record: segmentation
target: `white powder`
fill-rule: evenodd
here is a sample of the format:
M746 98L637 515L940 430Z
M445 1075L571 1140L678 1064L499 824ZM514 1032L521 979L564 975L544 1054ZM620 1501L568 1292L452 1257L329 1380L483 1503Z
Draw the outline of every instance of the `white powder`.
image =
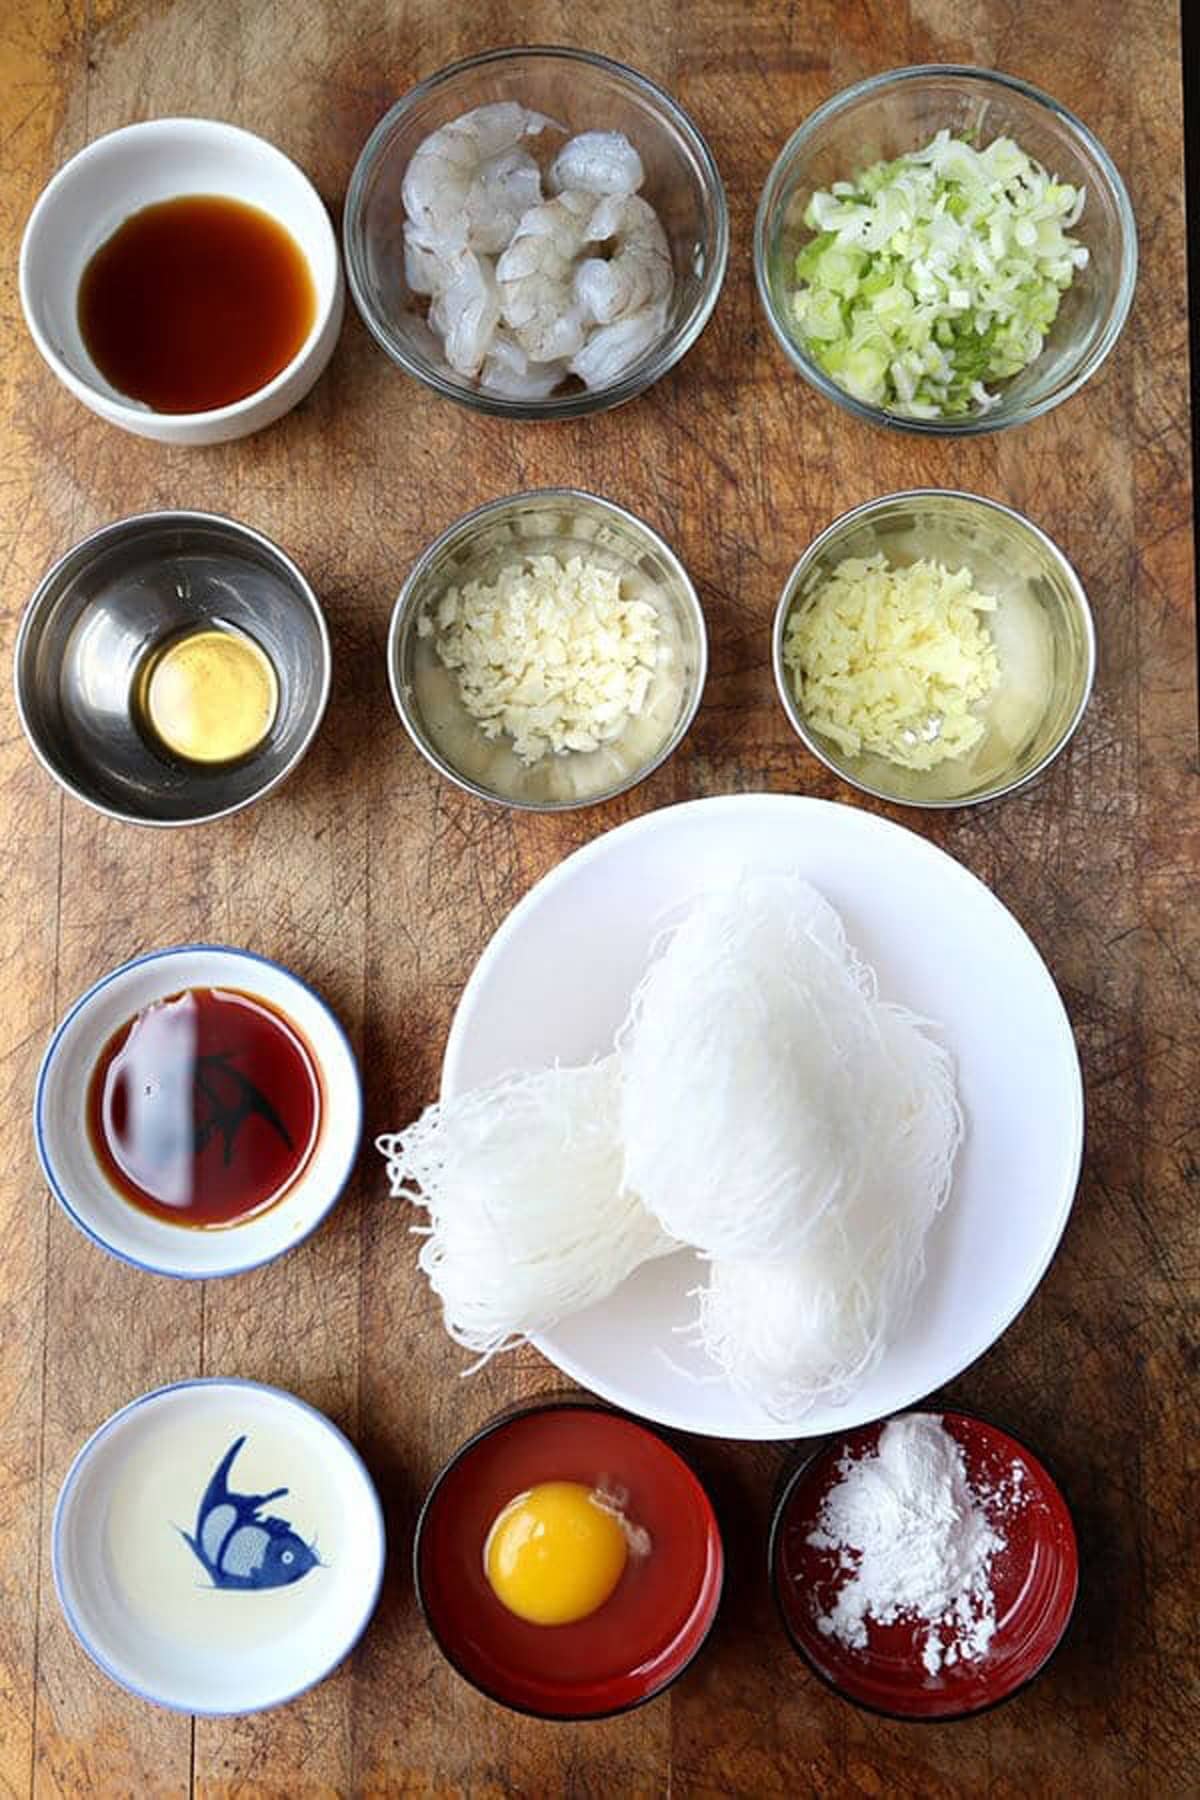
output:
M997 1626L990 1572L994 1556L1005 1547L1002 1535L990 1524L981 1501L996 1502L992 1511L1014 1509L1024 1501L1020 1466L1014 1463L1008 1481L982 1496L971 1491L960 1447L936 1415L911 1414L887 1423L874 1454L839 1465L840 1480L827 1495L809 1544L835 1553L847 1576L830 1611L816 1620L820 1631L855 1649L867 1647L867 1619L886 1626L906 1617L929 1625L922 1651L923 1666L931 1676L959 1661L976 1661L986 1653Z

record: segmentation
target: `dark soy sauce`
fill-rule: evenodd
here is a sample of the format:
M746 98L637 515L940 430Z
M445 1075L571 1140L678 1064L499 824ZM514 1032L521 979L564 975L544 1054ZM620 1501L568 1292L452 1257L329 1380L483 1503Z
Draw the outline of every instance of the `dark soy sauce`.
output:
M164 413L203 412L231 404L262 388L292 360L311 331L316 311L315 288L307 260L288 231L263 210L226 197L197 195L154 204L131 215L91 257L79 288L78 315L82 338L97 368L117 391Z
M195 988L155 1003L119 1029L105 1046L90 1080L87 1103L89 1136L102 1167L117 1190L136 1207L176 1224L202 1228L232 1226L266 1209L284 1196L308 1163L320 1130L321 1087L316 1067L307 1045L287 1019L259 997L228 989Z

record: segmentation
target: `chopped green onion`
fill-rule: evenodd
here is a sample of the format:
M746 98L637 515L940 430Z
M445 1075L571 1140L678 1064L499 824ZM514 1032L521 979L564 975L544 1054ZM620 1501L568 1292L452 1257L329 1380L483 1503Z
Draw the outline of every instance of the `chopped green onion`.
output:
M1086 191L1051 177L1010 138L998 137L982 152L942 129L927 146L812 194L804 219L815 235L795 257L796 289L791 297L793 322L810 356L844 390L868 404L914 418L956 417L986 411L998 402L991 384L1016 376L1039 356L1065 290L1088 261L1088 249L1068 233L1083 211Z

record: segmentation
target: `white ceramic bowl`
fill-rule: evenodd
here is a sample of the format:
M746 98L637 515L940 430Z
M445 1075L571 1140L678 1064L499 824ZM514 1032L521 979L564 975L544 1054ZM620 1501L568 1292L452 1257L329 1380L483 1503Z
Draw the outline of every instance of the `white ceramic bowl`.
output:
M22 307L36 346L59 379L93 412L134 434L172 444L207 445L239 438L274 422L304 398L326 367L339 335L344 307L344 284L335 233L321 198L303 172L272 144L238 127L199 118L168 118L131 125L99 138L76 155L52 179L35 204L22 241L19 272ZM313 329L291 362L265 386L236 402L204 413L160 413L117 392L102 376L86 351L76 315L80 280L93 254L130 215L155 202L196 194L226 196L263 209L291 233L308 263L317 295Z
M385 1561L385 1530L378 1494L355 1448L325 1416L288 1393L250 1381L209 1379L176 1383L139 1397L105 1422L77 1454L59 1494L52 1531L53 1574L64 1616L83 1649L110 1678L141 1698L172 1709L211 1716L252 1712L291 1700L331 1672L358 1640L377 1604Z
M308 1236L336 1203L354 1168L362 1131L362 1090L357 1063L341 1025L323 1000L297 976L270 960L247 951L217 946L195 945L152 952L124 964L102 978L76 1002L57 1029L43 1059L36 1085L34 1119L37 1150L49 1187L72 1221L94 1242L119 1259L148 1272L182 1278L203 1279L239 1273L277 1258ZM321 1120L316 1148L295 1183L272 1207L244 1222L218 1230L178 1226L137 1209L112 1186L91 1145L86 1116L88 1083L106 1044L120 1027L153 1002L195 987L230 988L260 996L293 1023L311 1050L321 1082Z

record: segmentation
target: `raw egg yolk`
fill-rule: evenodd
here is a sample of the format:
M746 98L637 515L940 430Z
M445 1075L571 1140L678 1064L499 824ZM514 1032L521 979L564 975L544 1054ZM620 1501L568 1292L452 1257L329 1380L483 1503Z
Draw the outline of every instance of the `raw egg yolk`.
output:
M566 1480L540 1484L511 1500L493 1522L484 1550L485 1573L496 1596L511 1612L528 1622L540 1625L567 1625L587 1617L609 1600L627 1563L627 1540L619 1518L599 1504L587 1486Z

